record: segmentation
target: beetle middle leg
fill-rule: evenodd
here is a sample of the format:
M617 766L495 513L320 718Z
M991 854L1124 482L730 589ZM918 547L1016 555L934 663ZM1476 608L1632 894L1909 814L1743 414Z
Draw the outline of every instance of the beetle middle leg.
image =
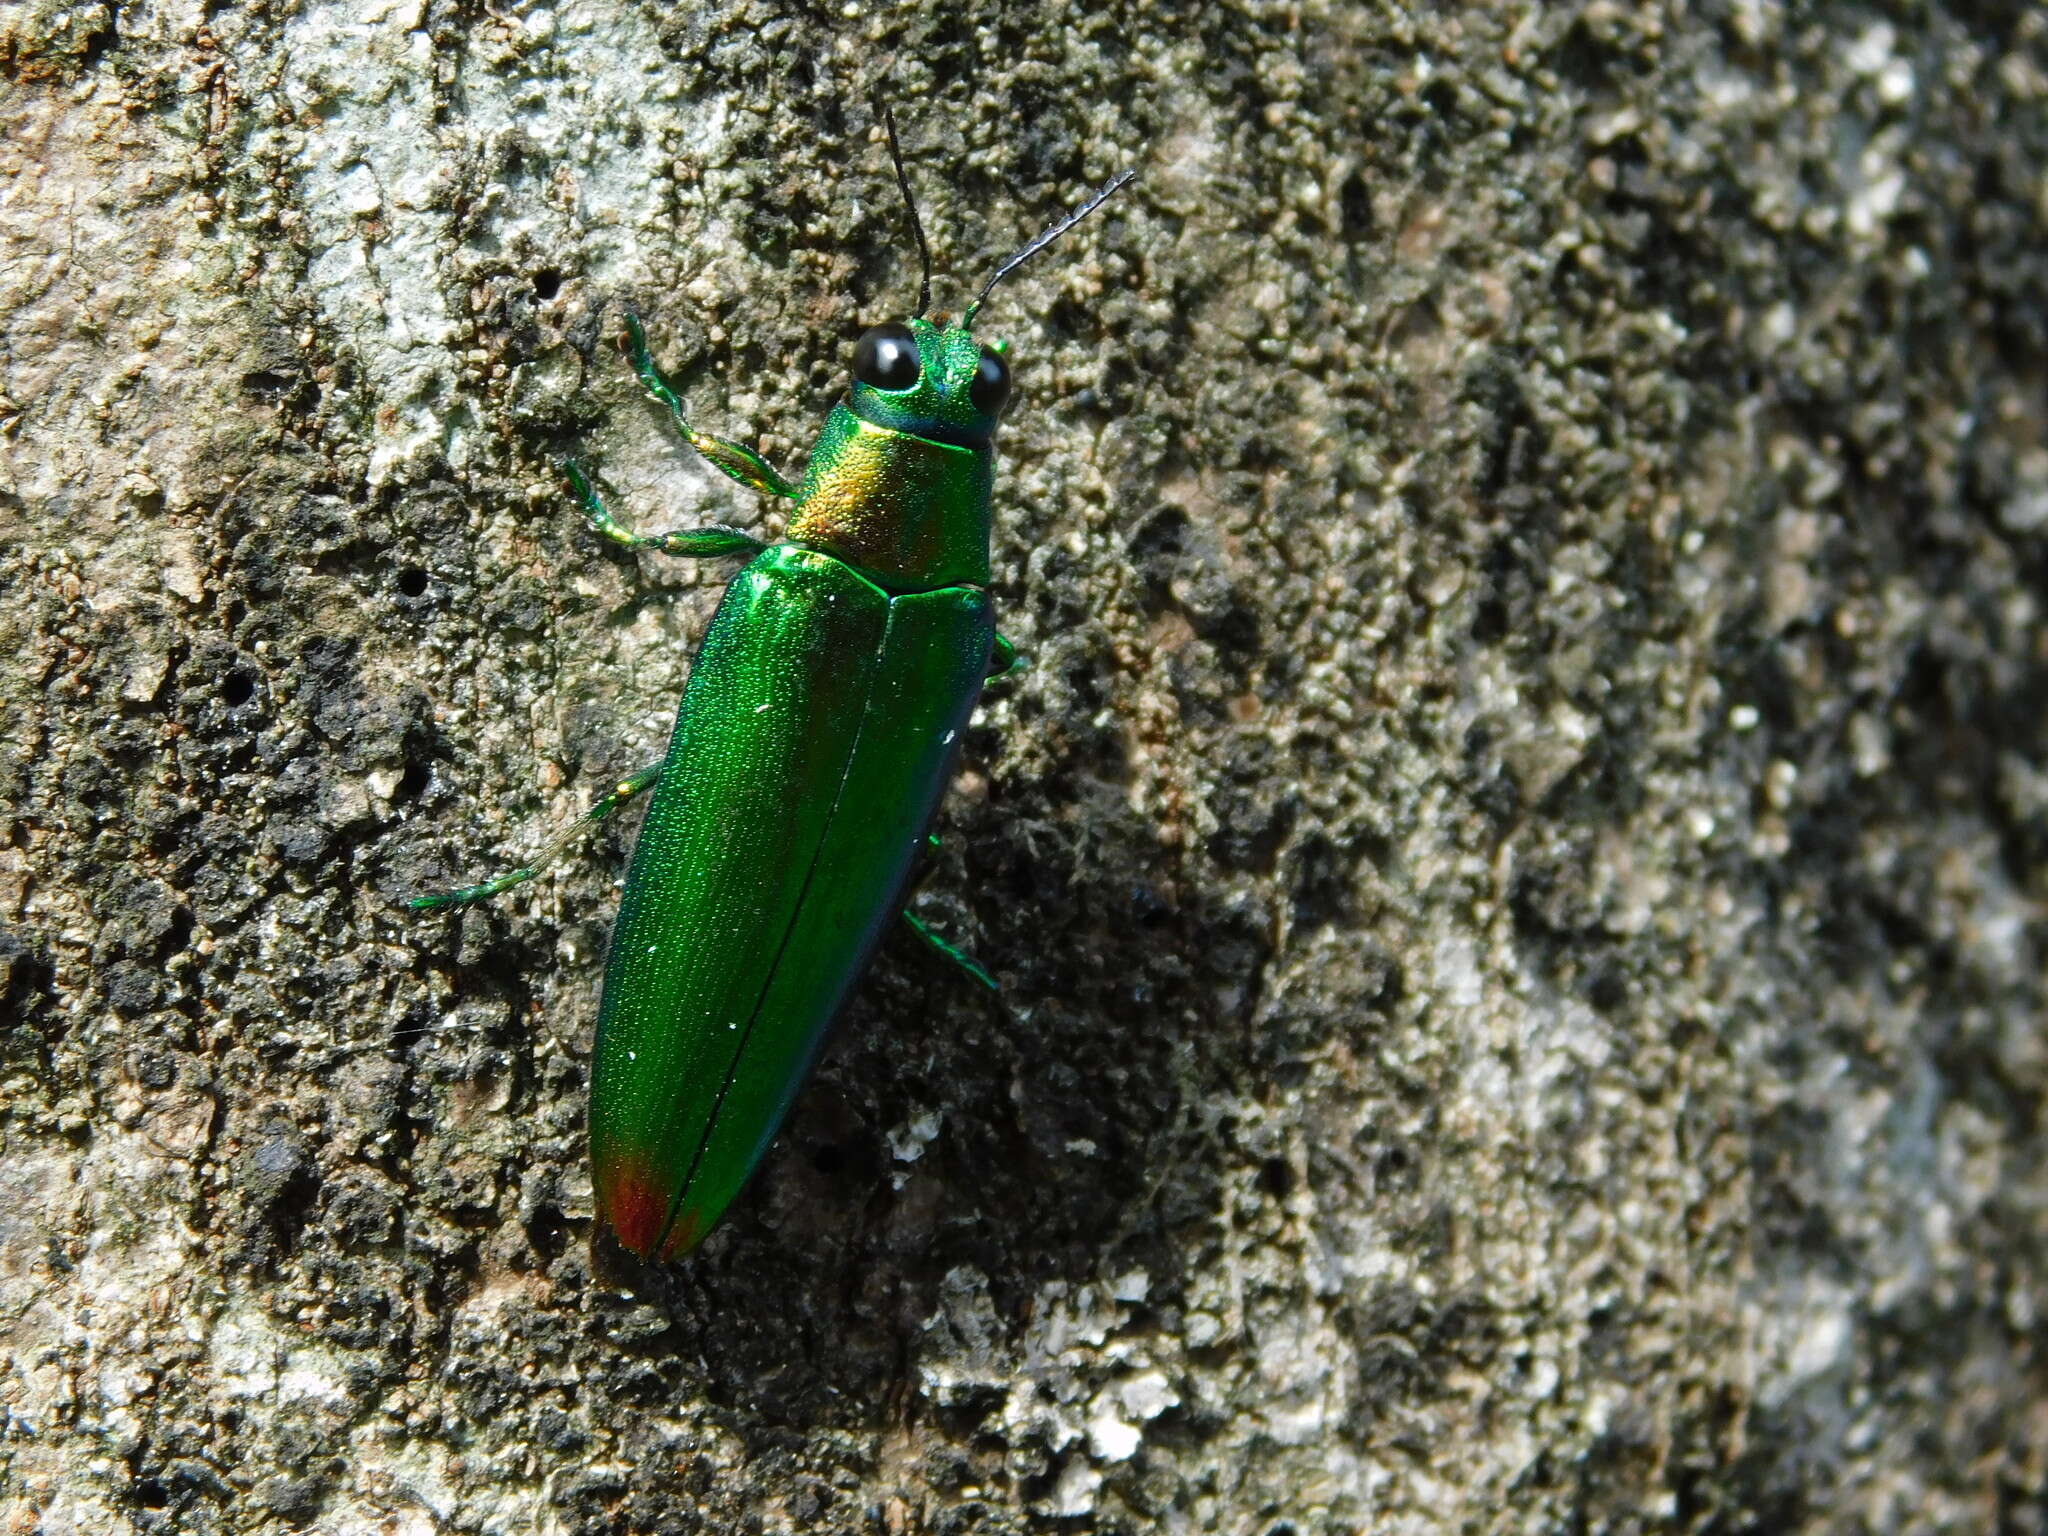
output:
M1026 663L1013 642L998 632L994 637L991 660L983 681L988 682L1005 677L1023 667Z
M767 547L766 542L740 529L720 524L656 535L641 535L627 528L614 518L581 466L572 459L562 466L584 511L598 531L626 548L648 548L683 557L706 558L734 555L754 556Z
M411 910L426 911L467 905L486 900L534 879L553 860L586 832L657 781L664 765L657 761L615 784L614 788L556 834L529 863L506 874L472 886L416 898L406 903Z

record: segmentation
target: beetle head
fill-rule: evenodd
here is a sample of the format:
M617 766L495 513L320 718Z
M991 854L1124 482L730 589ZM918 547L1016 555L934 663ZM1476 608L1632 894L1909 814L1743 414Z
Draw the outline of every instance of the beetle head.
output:
M1005 342L984 345L970 334L975 316L994 287L1012 271L1067 232L1134 177L1135 171L1125 171L1001 264L955 325L924 318L930 299L931 258L902 159L892 111L884 105L881 112L895 173L904 197L922 266L918 305L907 322L884 323L867 330L856 347L849 404L855 413L873 424L968 448L989 444L1011 389Z
M855 349L849 404L856 414L872 423L938 441L979 448L990 441L1010 391L1005 342L986 345L975 339L965 326L947 326L916 314L907 322L889 322L866 331Z

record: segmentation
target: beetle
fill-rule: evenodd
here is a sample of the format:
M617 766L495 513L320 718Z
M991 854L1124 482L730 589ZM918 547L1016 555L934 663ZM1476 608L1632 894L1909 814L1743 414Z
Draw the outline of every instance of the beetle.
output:
M973 321L996 284L1099 207L1136 175L1127 169L1004 262L954 324L928 316L932 264L889 112L882 113L888 145L921 260L919 303L907 319L869 328L854 349L850 388L828 416L800 482L788 482L751 449L695 431L652 357L638 317L627 316L627 338L636 375L694 449L737 483L793 504L783 537L771 544L724 524L645 537L617 522L579 465L563 467L595 528L624 546L692 557L751 556L726 589L692 665L665 760L622 781L570 830L592 824L651 787L609 947L595 1049L588 1131L599 1221L640 1258L678 1258L702 1242L753 1173L803 1082L820 1043L901 901L985 679L1015 664L1015 649L995 633L989 589L994 438L1011 386L1005 346L976 340ZM534 877L539 860L504 877L410 903L423 911L479 901ZM990 987L996 984L966 955L904 912L923 937Z

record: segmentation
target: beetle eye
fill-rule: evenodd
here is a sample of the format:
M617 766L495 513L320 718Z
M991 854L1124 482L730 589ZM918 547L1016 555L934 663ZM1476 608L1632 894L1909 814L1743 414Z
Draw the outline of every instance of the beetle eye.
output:
M915 335L905 324L891 322L871 328L860 339L854 354L853 369L856 380L879 389L896 392L909 389L917 383L921 373L921 358Z
M1010 388L1010 377L1007 364L999 354L989 349L983 349L969 390L970 400L977 410L989 416L997 415L1006 403Z

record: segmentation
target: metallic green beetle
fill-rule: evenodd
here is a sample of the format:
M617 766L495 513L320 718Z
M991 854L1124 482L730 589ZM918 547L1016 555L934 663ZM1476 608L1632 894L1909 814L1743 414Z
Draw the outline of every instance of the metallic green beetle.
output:
M908 321L871 328L855 348L851 389L830 415L800 483L792 486L749 449L694 431L652 360L637 318L627 322L635 371L694 448L737 482L795 503L782 541L769 545L723 525L647 538L620 526L575 464L567 472L594 524L619 543L685 555L753 554L726 591L692 668L665 761L622 782L579 823L599 821L643 788L654 787L612 934L597 1034L589 1126L598 1216L638 1256L679 1257L702 1241L746 1182L777 1131L819 1045L902 896L985 679L1015 659L995 630L988 588L995 431L1010 387L1003 345L983 346L970 329L995 284L1130 181L1128 170L1004 263L954 326L927 319L931 260L887 115L889 145L924 267L918 307ZM539 862L497 880L412 903L428 909L483 899L533 876ZM925 938L993 987L985 971L905 913Z

